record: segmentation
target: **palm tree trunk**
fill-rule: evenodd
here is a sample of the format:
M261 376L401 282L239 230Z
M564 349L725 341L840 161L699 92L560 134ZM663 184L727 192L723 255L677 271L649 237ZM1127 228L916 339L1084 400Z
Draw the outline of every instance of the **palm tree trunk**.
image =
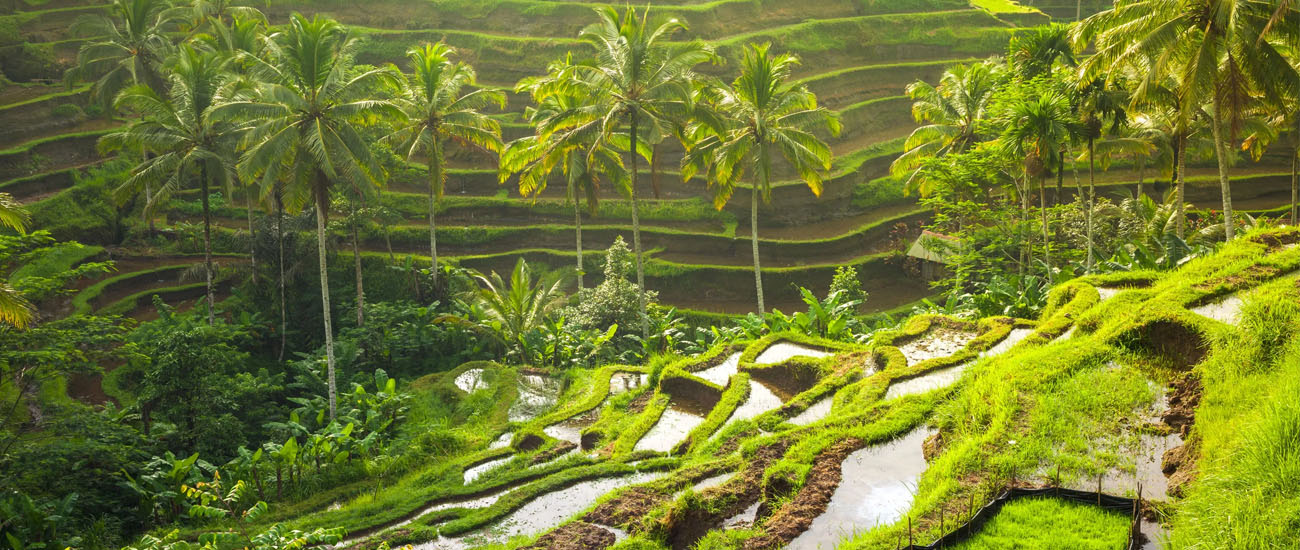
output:
M201 165L200 169L201 191L201 199L204 222L204 254L206 289L207 315L209 326L214 325L214 304L213 271L211 252L211 222L209 196L209 185L206 166Z
M441 164L442 160L440 142L435 138L433 142L433 149L428 168L430 180L428 207L430 251L431 263L431 279L436 292L438 281L438 264L436 242L436 224L437 190L442 184Z
M757 297L758 313L761 317L765 312L764 296L761 271L758 238L758 206L760 191L757 185L751 192L751 240L753 256L753 263Z
M639 307L641 315L642 338L649 337L649 329L645 285L644 266L640 235L638 184L639 175L638 170L637 154L638 136L638 118L635 110L630 116L630 149L632 220L633 226L633 244L636 263Z
M1052 266L1050 252L1050 236L1047 207L1046 203L1045 182L1046 175L1044 172L1039 179L1040 211L1043 237L1044 251L1044 260L1046 268L1046 280L1052 281Z
M581 211L576 191L573 193L575 222L576 253L577 257L577 287L580 292L584 287L583 255L582 236L582 228Z
M1227 145L1224 140L1223 129L1222 103L1217 94L1215 94L1214 107L1212 119L1212 128L1222 197L1223 211L1225 226L1225 237L1228 242L1235 238L1235 231L1231 191L1228 170Z
M250 188L248 197L246 197L246 208L247 212L250 243L250 256L251 278L254 285L258 284L258 275L256 257L256 243L253 222L253 200Z
M1298 170L1297 162L1300 157L1300 135L1293 135L1293 141L1294 145L1291 166L1291 215L1290 222L1293 226L1300 222L1298 220L1300 201L1300 173Z
M277 221L276 226L278 253L278 276L280 316L280 343L278 355L278 359L282 362L287 342L287 314L285 290L285 278L284 235L283 227L284 211L282 199L277 191L275 201Z
M1177 148L1176 157L1175 178L1176 222L1176 234L1181 239L1185 239L1185 227L1186 223L1185 206L1185 160L1186 138L1185 133L1179 133L1176 138Z
M356 210L354 207L353 223L351 223L352 235L352 244L354 259L354 265L356 284L356 308L357 326L360 327L364 325L364 305L365 301L364 296L361 253L359 249L359 237L358 224L356 218Z
M1137 166L1137 181L1135 189L1135 199L1140 199L1143 194L1144 180L1143 178L1144 174L1144 158L1138 155L1135 159Z
M325 185L325 176L318 172L315 176L317 180L314 187L317 191L315 199L316 205L318 257L322 306L327 364L328 399L330 419L334 419L336 415L336 399L335 358L333 344L332 325L326 250L326 221L328 209L324 193L320 191Z
M1028 238L1025 233L1029 222L1029 211L1028 180L1023 185L1017 184L1018 189L1020 192L1021 206L1021 214L1020 227L1018 231L1020 243L1020 250L1018 268L1019 277L1021 281L1019 284L1023 284L1023 279L1026 274L1026 268L1029 261L1028 242ZM1025 175L1026 181L1029 176Z
M1058 153L1058 167L1056 171L1056 187L1053 204L1055 205L1062 205L1064 170L1064 162L1066 151L1064 148Z
M1090 137L1088 142L1089 152L1089 182L1086 217L1087 249L1086 272L1091 274L1095 260L1095 235L1094 231L1095 197L1095 140Z

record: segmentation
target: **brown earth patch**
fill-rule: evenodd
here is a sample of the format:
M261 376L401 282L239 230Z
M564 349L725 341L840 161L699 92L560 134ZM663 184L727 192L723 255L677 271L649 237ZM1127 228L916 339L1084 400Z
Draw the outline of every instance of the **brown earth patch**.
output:
M639 414L644 411L652 396L653 392L649 391L643 391L640 395L633 399L628 405L627 409L629 414Z
M716 456L726 456L734 453L745 440L758 434L761 431L756 427L751 427L748 429L737 433L725 441L718 449Z
M942 453L945 443L942 432L936 432L923 442L923 455L926 462L929 462Z
M1271 278L1277 275L1281 271L1276 267L1260 265L1252 265L1235 274L1210 279L1194 286L1194 290L1209 291L1224 287L1239 289L1253 282ZM1206 298L1211 300L1214 298Z
M740 513L760 499L763 475L769 465L782 457L789 446L789 442L779 441L758 449L742 471L724 484L699 492L700 501L698 505L685 509L674 509L663 521L662 530L667 533L667 541L674 550L685 550L692 547L711 530L721 525L723 521Z
M670 376L661 380L660 387L661 391L669 396L674 407L706 418L721 398L721 392L697 379L674 376Z
M522 550L600 550L612 546L616 541L616 536L611 532L598 526L579 521L575 521L564 525L540 537L533 545L527 546Z
M1287 245L1300 242L1300 233L1291 232L1280 234L1271 233L1259 235L1251 239L1253 241L1265 245L1270 253L1281 249Z
M636 487L622 492L615 498L602 503L582 518L588 522L619 527L625 526L645 516L654 508L671 497L656 491L641 487Z
M784 401L788 401L799 394L812 388L819 381L820 375L816 368L797 359L792 359L781 364L746 370L753 379L765 385Z
M1195 412L1199 405L1202 394L1202 385L1199 377L1192 373L1188 373L1170 385L1168 396L1168 408L1162 417L1162 422L1178 432L1180 436L1186 439L1191 426L1194 422Z
M810 527L814 519L825 511L842 478L841 465L848 455L863 446L864 442L854 437L841 441L822 452L815 460L807 481L793 499L779 509L765 524L765 534L745 541L744 548L748 550L764 550L778 548L787 544Z
M546 441L540 436L536 434L527 434L515 445L516 449L522 451L532 451L540 448Z
M1171 385L1168 395L1169 407L1161 420L1184 439L1188 439L1190 429L1195 422L1195 413L1202 396L1202 385L1200 379L1192 373L1188 373ZM1185 486L1196 478L1198 473L1197 461L1199 453L1193 441L1167 451L1162 458L1162 471L1168 478L1168 494L1177 497L1183 496Z
M1205 337L1197 330L1178 322L1166 320L1158 320L1128 332L1120 341L1125 347L1138 351L1145 351L1170 364L1173 368L1185 371L1204 360L1209 350L1209 345Z
M569 441L559 441L556 445L549 449L538 453L531 459L531 464L535 465L544 463L554 459L578 447Z

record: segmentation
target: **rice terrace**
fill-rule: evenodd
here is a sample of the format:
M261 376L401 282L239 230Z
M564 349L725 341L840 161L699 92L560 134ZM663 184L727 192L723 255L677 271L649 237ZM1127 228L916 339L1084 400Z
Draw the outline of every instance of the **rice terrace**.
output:
M650 0L10 0L0 3L0 550L921 550L1300 550L1300 6L1279 0Z

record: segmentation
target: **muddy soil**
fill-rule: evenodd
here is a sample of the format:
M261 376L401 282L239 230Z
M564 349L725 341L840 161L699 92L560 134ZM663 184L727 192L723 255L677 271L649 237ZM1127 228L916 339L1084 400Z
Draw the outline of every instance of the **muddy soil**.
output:
M1199 378L1193 373L1188 373L1171 385L1168 395L1168 409L1162 417L1163 423L1169 426L1185 441L1188 437L1190 429L1194 423L1196 410L1199 405L1202 394L1202 385ZM1184 486L1196 477L1198 468L1196 463L1198 454L1193 442L1169 450L1162 458L1162 470L1168 477L1168 493L1173 496L1182 496Z
M534 544L524 547L523 550L602 550L614 544L616 540L614 533L595 525L579 521L575 521L560 527L538 538Z
M839 442L822 452L815 460L806 482L793 499L783 506L766 522L764 535L747 540L744 545L745 550L773 549L785 546L809 528L815 519L825 511L842 479L841 465L849 454L863 446L863 441L851 438Z
M1155 321L1130 333L1133 337L1127 343L1130 347L1140 351L1147 351L1168 362L1173 367L1180 370L1189 370L1204 359L1209 349L1209 344L1201 333L1180 323L1168 321Z
M646 488L637 487L625 491L615 498L600 504L593 510L583 517L584 521L617 527L629 527L662 503L668 500L671 496Z
M578 448L577 444L567 441L559 441L556 445L549 449L536 454L531 460L531 465L537 465L545 463L558 458Z
M1231 288L1240 288L1253 282L1268 279L1277 275L1281 271L1273 266L1252 265L1237 273L1222 277L1213 278L1194 286L1195 290L1208 291L1224 286Z
M770 464L783 456L789 444L785 442L777 442L759 449L742 471L721 485L701 491L700 496L703 501L699 507L671 514L666 519L665 529L669 545L675 550L685 550L692 547L709 531L725 524L734 527L732 520L752 521L756 514L760 500L763 473ZM710 508L717 510L710 513Z

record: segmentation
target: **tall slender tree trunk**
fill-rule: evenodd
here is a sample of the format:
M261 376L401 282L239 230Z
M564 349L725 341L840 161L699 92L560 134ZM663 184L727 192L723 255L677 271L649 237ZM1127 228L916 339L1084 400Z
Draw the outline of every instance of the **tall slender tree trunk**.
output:
M1056 171L1056 187L1053 204L1058 205L1062 204L1064 171L1066 150L1062 149L1058 154L1058 167Z
M251 278L254 285L258 284L258 274L256 256L256 242L253 221L253 200L250 188L249 194L246 198L246 205L250 244L250 256Z
M287 340L287 314L285 290L286 283L285 278L284 233L283 229L284 211L282 199L277 189L275 200L276 214L276 226L278 253L278 277L280 316L280 342L278 356L278 360L283 361Z
M1017 185L1020 191L1020 196L1021 202L1020 206L1021 212L1020 228L1017 232L1020 238L1020 250L1018 266L1018 270L1021 282L1019 283L1023 286L1023 279L1027 272L1027 265L1029 261L1029 238L1026 234L1026 230L1030 219L1029 208L1029 188L1028 175L1026 175L1023 185Z
M359 248L359 237L358 224L356 219L357 215L357 211L354 206L353 219L351 224L353 254L354 258L354 266L356 285L356 309L357 327L364 326L364 307L365 301L364 296L361 252Z
M1135 199L1140 199L1143 194L1144 182L1144 168L1145 158L1139 155L1134 158L1137 165L1137 181L1134 195Z
M1293 226L1300 222L1300 208L1300 172L1297 163L1300 158L1300 135L1293 135L1292 139L1294 144L1291 162L1291 213L1290 222Z
M751 239L753 258L753 262L757 299L758 313L761 317L765 312L764 295L763 290L758 237L758 213L759 195L762 193L758 185L751 192Z
M438 263L436 241L436 217L437 199L442 183L442 153L440 143L435 137L433 141L433 149L428 167L430 180L428 203L429 234L431 265L431 278L435 292L438 284Z
M326 247L326 222L328 211L328 206L323 188L326 184L324 175L318 172L315 176L316 180L315 191L318 255L322 306L327 364L328 394L329 414L332 421L336 415L336 400L335 355L333 345L332 325Z
M1226 240L1231 242L1235 237L1235 229L1230 182L1228 172L1228 156L1227 146L1223 134L1222 102L1216 92L1214 102L1214 109L1212 119L1212 128L1218 168L1219 181L1221 189Z
M1095 145L1095 141L1091 136L1088 141L1089 153L1089 186L1088 190L1086 219L1087 247L1086 272L1091 273L1095 262Z
M639 181L637 152L638 138L638 119L637 114L634 110L630 116L630 142L631 192L633 235L633 245L636 264L639 306L641 315L641 325L643 338L649 337L649 330L643 256L640 235L638 179Z
M213 277L213 268L211 250L211 223L209 191L209 185L206 166L201 165L200 169L201 191L201 199L204 222L204 256L206 289L207 319L210 326L214 325L214 300Z
M582 242L582 227L581 210L576 190L573 193L575 224L575 229L577 273L577 287L580 292L584 287L583 247ZM574 185L569 187L573 189Z
M1176 234L1179 239L1184 239L1186 222L1185 205L1185 166L1186 132L1180 132L1176 138L1177 145L1175 175L1176 227Z
M1040 209L1044 250L1044 259L1046 270L1046 281L1052 281L1052 265L1050 251L1050 232L1046 199L1045 185L1046 173L1040 174L1039 183Z

